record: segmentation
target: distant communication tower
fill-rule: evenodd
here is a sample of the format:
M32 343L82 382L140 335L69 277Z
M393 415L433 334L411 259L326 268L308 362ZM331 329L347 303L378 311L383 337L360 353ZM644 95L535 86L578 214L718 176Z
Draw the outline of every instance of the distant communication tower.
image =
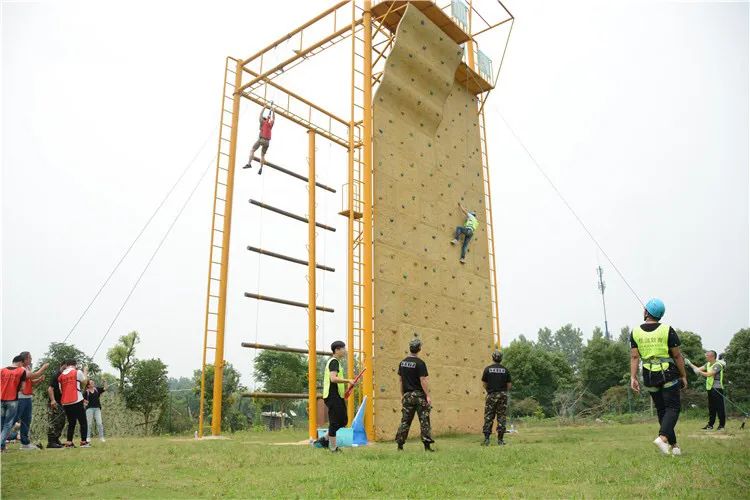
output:
M606 288L606 284L603 279L603 270L601 266L597 267L598 284L598 288L601 292L604 315L605 333L605 337L607 340L611 340L610 331L609 333L608 326L607 315L604 294Z

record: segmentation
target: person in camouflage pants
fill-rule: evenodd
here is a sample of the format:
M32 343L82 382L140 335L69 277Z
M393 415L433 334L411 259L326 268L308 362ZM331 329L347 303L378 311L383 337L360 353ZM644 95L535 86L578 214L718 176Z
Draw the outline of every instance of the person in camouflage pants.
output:
M51 375L49 385L47 389L47 393L49 400L47 407L48 431L48 439L47 448L63 448L60 438L66 423L66 416L61 404L61 394L57 378L65 366L63 363L60 368Z
M428 372L426 364L419 356L422 345L420 339L413 339L409 344L410 354L400 362L398 372L402 397L402 418L396 434L396 440L399 450L403 450L403 446L406 441L413 418L416 412L420 421L421 437L425 451L434 451L430 446L434 441L432 437L430 419L431 402L428 385Z
M431 407L426 398L424 393L420 391L412 391L404 394L402 400L402 419L396 434L396 439L397 443L402 444L406 441L415 413L418 415L421 433L421 438L424 443L430 443L434 442L432 438L430 416Z
M492 429L495 418L497 418L497 428L498 440L502 441L506 428L507 396L507 392L496 392L492 393L488 393L486 397L484 417L483 435L488 436L492 434Z
M485 368L482 376L482 380L484 388L487 392L484 417L483 433L484 437L483 446L489 446L489 438L492 432L492 428L495 418L497 418L497 425L498 445L505 445L503 438L506 431L506 420L508 401L508 393L512 385L510 372L501 364L502 358L502 353L496 349L492 354L493 363Z

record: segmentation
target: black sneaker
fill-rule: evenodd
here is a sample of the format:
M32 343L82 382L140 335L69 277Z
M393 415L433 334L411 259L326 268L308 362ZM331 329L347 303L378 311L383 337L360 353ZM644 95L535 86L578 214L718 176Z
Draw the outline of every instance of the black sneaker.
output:
M481 446L489 446L490 444L490 442L489 437L485 437L482 443L481 442Z
M338 447L336 448L331 450L332 453L342 453L342 450Z
M404 450L403 445L402 443L397 443L397 449L398 451L402 451Z
M437 451L431 448L431 443L429 442L423 442L425 451L432 452L434 452Z
M500 446L504 446L507 444L503 441L505 440L499 439L497 443L499 447Z
M57 442L49 442L47 445L47 449L60 449L64 447L61 443Z
M713 426L711 425L707 425L700 429L703 430L713 430Z
M725 429L724 426L721 425L717 427L716 430L717 431L721 431Z
M244 167L243 165L243 169L248 169L252 168L252 164L251 163L247 163Z
M262 166L258 172L258 175L261 175L262 173Z

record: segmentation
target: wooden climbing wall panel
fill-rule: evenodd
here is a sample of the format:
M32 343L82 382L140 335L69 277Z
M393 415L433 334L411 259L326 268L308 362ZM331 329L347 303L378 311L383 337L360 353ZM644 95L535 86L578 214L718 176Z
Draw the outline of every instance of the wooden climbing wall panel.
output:
M399 361L407 354L408 342L416 336L424 341L423 356L429 368L433 403L432 422L434 432L481 432L484 399L480 375L493 347L490 281L480 145L476 97L454 79L462 55L461 48L414 6L409 5L399 25L395 43L387 61L383 79L374 97L373 159L374 179L374 312L375 321L373 365L376 439L393 439L400 419L400 396L397 369ZM458 201L479 215L480 226L470 245L465 266L459 263L460 247L449 244L456 226L465 220L457 205ZM419 435L416 418L410 435Z

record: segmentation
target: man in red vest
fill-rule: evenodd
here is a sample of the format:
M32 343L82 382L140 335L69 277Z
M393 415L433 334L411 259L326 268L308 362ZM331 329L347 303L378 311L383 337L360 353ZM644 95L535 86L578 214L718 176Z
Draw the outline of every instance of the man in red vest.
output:
M22 385L26 378L26 371L23 365L23 361L20 356L16 356L13 360L13 365L0 369L0 405L1 409L0 420L0 425L1 429L0 436L0 449L3 453L6 448L6 440L11 429L16 420L18 393Z
M32 359L31 355L27 350L19 354L23 361L23 366L26 371L26 378L18 393L18 402L16 419L20 421L21 425L20 432L21 445L20 449L25 450L35 450L40 448L30 442L29 434L32 418L32 408L33 386L41 382L44 376L43 374L48 367L48 363L43 364L36 372L32 372Z
M268 116L264 117L264 113L267 108L264 107L261 111L259 118L260 129L258 138L251 150L248 162L243 168L252 168L252 163L255 153L258 148L261 148L260 167L258 174L262 174L262 170L265 160L265 156L270 144L272 128L275 122L275 114L272 108L268 108L269 110Z
M77 370L77 362L74 358L65 362L66 367L61 373L58 378L61 394L61 403L67 417L68 422L66 448L74 448L73 437L75 433L76 421L80 425L81 439L80 446L87 449L91 445L86 441L88 431L82 390L88 378L88 370L87 366L83 371Z

